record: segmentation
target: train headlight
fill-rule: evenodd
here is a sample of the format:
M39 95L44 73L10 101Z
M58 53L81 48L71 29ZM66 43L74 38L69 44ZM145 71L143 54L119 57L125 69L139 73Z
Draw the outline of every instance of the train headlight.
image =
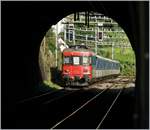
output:
M64 73L68 74L69 72L69 70L64 70Z

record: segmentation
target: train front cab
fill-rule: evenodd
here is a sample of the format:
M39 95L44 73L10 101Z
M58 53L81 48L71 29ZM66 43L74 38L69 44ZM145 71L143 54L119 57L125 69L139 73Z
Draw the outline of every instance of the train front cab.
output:
M63 55L62 75L62 78L66 85L69 86L67 85L76 86L87 86L90 81L91 81L92 77L92 59L91 55L85 55L85 53L80 53L77 55L73 55L73 52L72 55L65 55L65 52Z

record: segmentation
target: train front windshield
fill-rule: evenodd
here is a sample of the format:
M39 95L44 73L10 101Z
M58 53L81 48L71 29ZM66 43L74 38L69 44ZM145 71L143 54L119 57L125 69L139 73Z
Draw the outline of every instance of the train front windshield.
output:
M87 56L83 56L82 59L82 64L85 65L90 65L91 63L91 57Z
M73 65L90 65L91 63L91 57L87 56L72 56L74 57L69 56L65 56L64 59L64 64Z
M73 57L73 65L81 65L81 57Z

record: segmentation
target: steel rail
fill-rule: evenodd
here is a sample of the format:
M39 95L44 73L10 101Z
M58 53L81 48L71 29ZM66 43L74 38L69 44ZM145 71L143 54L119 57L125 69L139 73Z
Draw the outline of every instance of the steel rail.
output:
M84 107L88 104L99 96L104 92L110 88L113 86L110 86L109 88L105 89L92 98L85 103L80 107L69 115L60 121L55 124L55 125L50 128L50 129L54 129L55 128L66 120L72 116Z
M51 100L45 102L42 104L48 104L54 101L62 98L76 92L81 91L79 90L75 90L71 92L66 94L59 97L54 98Z
M109 108L106 113L103 117L102 119L96 128L97 129L99 129L101 125L105 119L108 115L110 111L114 105L120 95L124 88L122 88L119 92L114 100Z
M84 90L84 88L82 89L70 89L66 88L68 89L64 88L67 90L73 90L73 91L64 95L60 97L53 98L53 99L45 102L42 104L48 104L58 99L62 98L71 94L79 91ZM92 88L87 88L90 89L94 89Z
M56 90L42 94L41 95L37 95L33 97L28 98L17 102L18 104L21 103L35 99L46 95L52 94L59 91L66 90L64 89L58 89L60 90Z

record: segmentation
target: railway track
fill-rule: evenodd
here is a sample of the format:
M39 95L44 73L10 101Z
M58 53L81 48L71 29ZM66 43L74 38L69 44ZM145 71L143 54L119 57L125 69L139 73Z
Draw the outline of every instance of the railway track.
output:
M129 77L121 76L119 76L119 77L113 80L114 79L105 79L91 85L87 87L77 88L68 88L70 87L63 89L65 88L58 90L48 91L48 92L38 95L22 100L17 102L18 103L22 103L29 102L27 103L32 102L30 103L40 100L42 101L46 99L46 98L50 98L50 96L55 96L55 94L63 96L62 95L61 93L63 93L63 95L68 95L64 93L67 91L66 90L74 91L77 90L82 89L86 89L95 88L92 86L96 86L97 84L101 84L100 88L104 89L102 88L102 84L103 84L107 83L105 86L109 87L108 83L109 83L113 83L117 84L117 82L122 85L122 83L131 82L131 81L133 82L136 80L133 78L129 79Z
M114 107L120 96L123 93L124 89L120 87L120 85L118 81L116 84L108 82L110 80L107 80L102 82L98 83L92 85L87 88L79 89L69 89L71 88L61 90L54 92L48 93L37 97L31 98L33 99L23 101L19 107L18 108L19 113L17 117L17 121L18 127L24 126L24 128L49 128L53 129L64 128L89 128L105 128L105 120L107 123L109 115L111 115L111 111L115 109L115 107ZM130 83L128 82L123 82L124 85ZM103 84L108 84L104 86L106 87L99 86ZM23 113L23 111L28 111L28 114ZM121 79L118 80L122 80L122 77Z
M49 91L45 93L38 95L28 98L25 99L17 102L17 104L28 102L33 101L31 100L36 100L42 97L46 96L50 96L50 95L55 93L58 92L63 91L63 89L59 90L55 90Z
M111 110L111 109L117 100L119 96L123 90L123 88L114 92L115 93L114 95L110 95L110 93L109 93L112 87L112 86L108 88L99 93L89 100L76 110L66 117L54 125L51 129L73 129L78 129L82 128L83 129L87 129L100 128L101 125L105 119L108 115L108 114ZM97 126L96 128L96 125L97 121L100 121ZM109 98L106 97L110 96L109 97ZM97 113L100 112L102 113ZM105 99L105 103L104 101Z
M82 90L75 90L75 92L69 95L63 96L61 98L57 98L57 100L55 100L48 102L47 101L40 104L39 103L35 105L35 103L32 104L31 102L29 103L24 104L24 103L20 106L18 107L17 111L21 113L19 114L18 115L18 119L17 124L20 126L24 125L24 122L26 122L25 128L29 128L26 126L31 126L31 128L49 128L52 123L52 125L54 124L58 121L63 118L76 109L80 106L85 102L95 95L95 93L98 93L98 91L94 89L86 90L80 89ZM24 111L27 111L25 114ZM32 125L30 124L32 121Z

